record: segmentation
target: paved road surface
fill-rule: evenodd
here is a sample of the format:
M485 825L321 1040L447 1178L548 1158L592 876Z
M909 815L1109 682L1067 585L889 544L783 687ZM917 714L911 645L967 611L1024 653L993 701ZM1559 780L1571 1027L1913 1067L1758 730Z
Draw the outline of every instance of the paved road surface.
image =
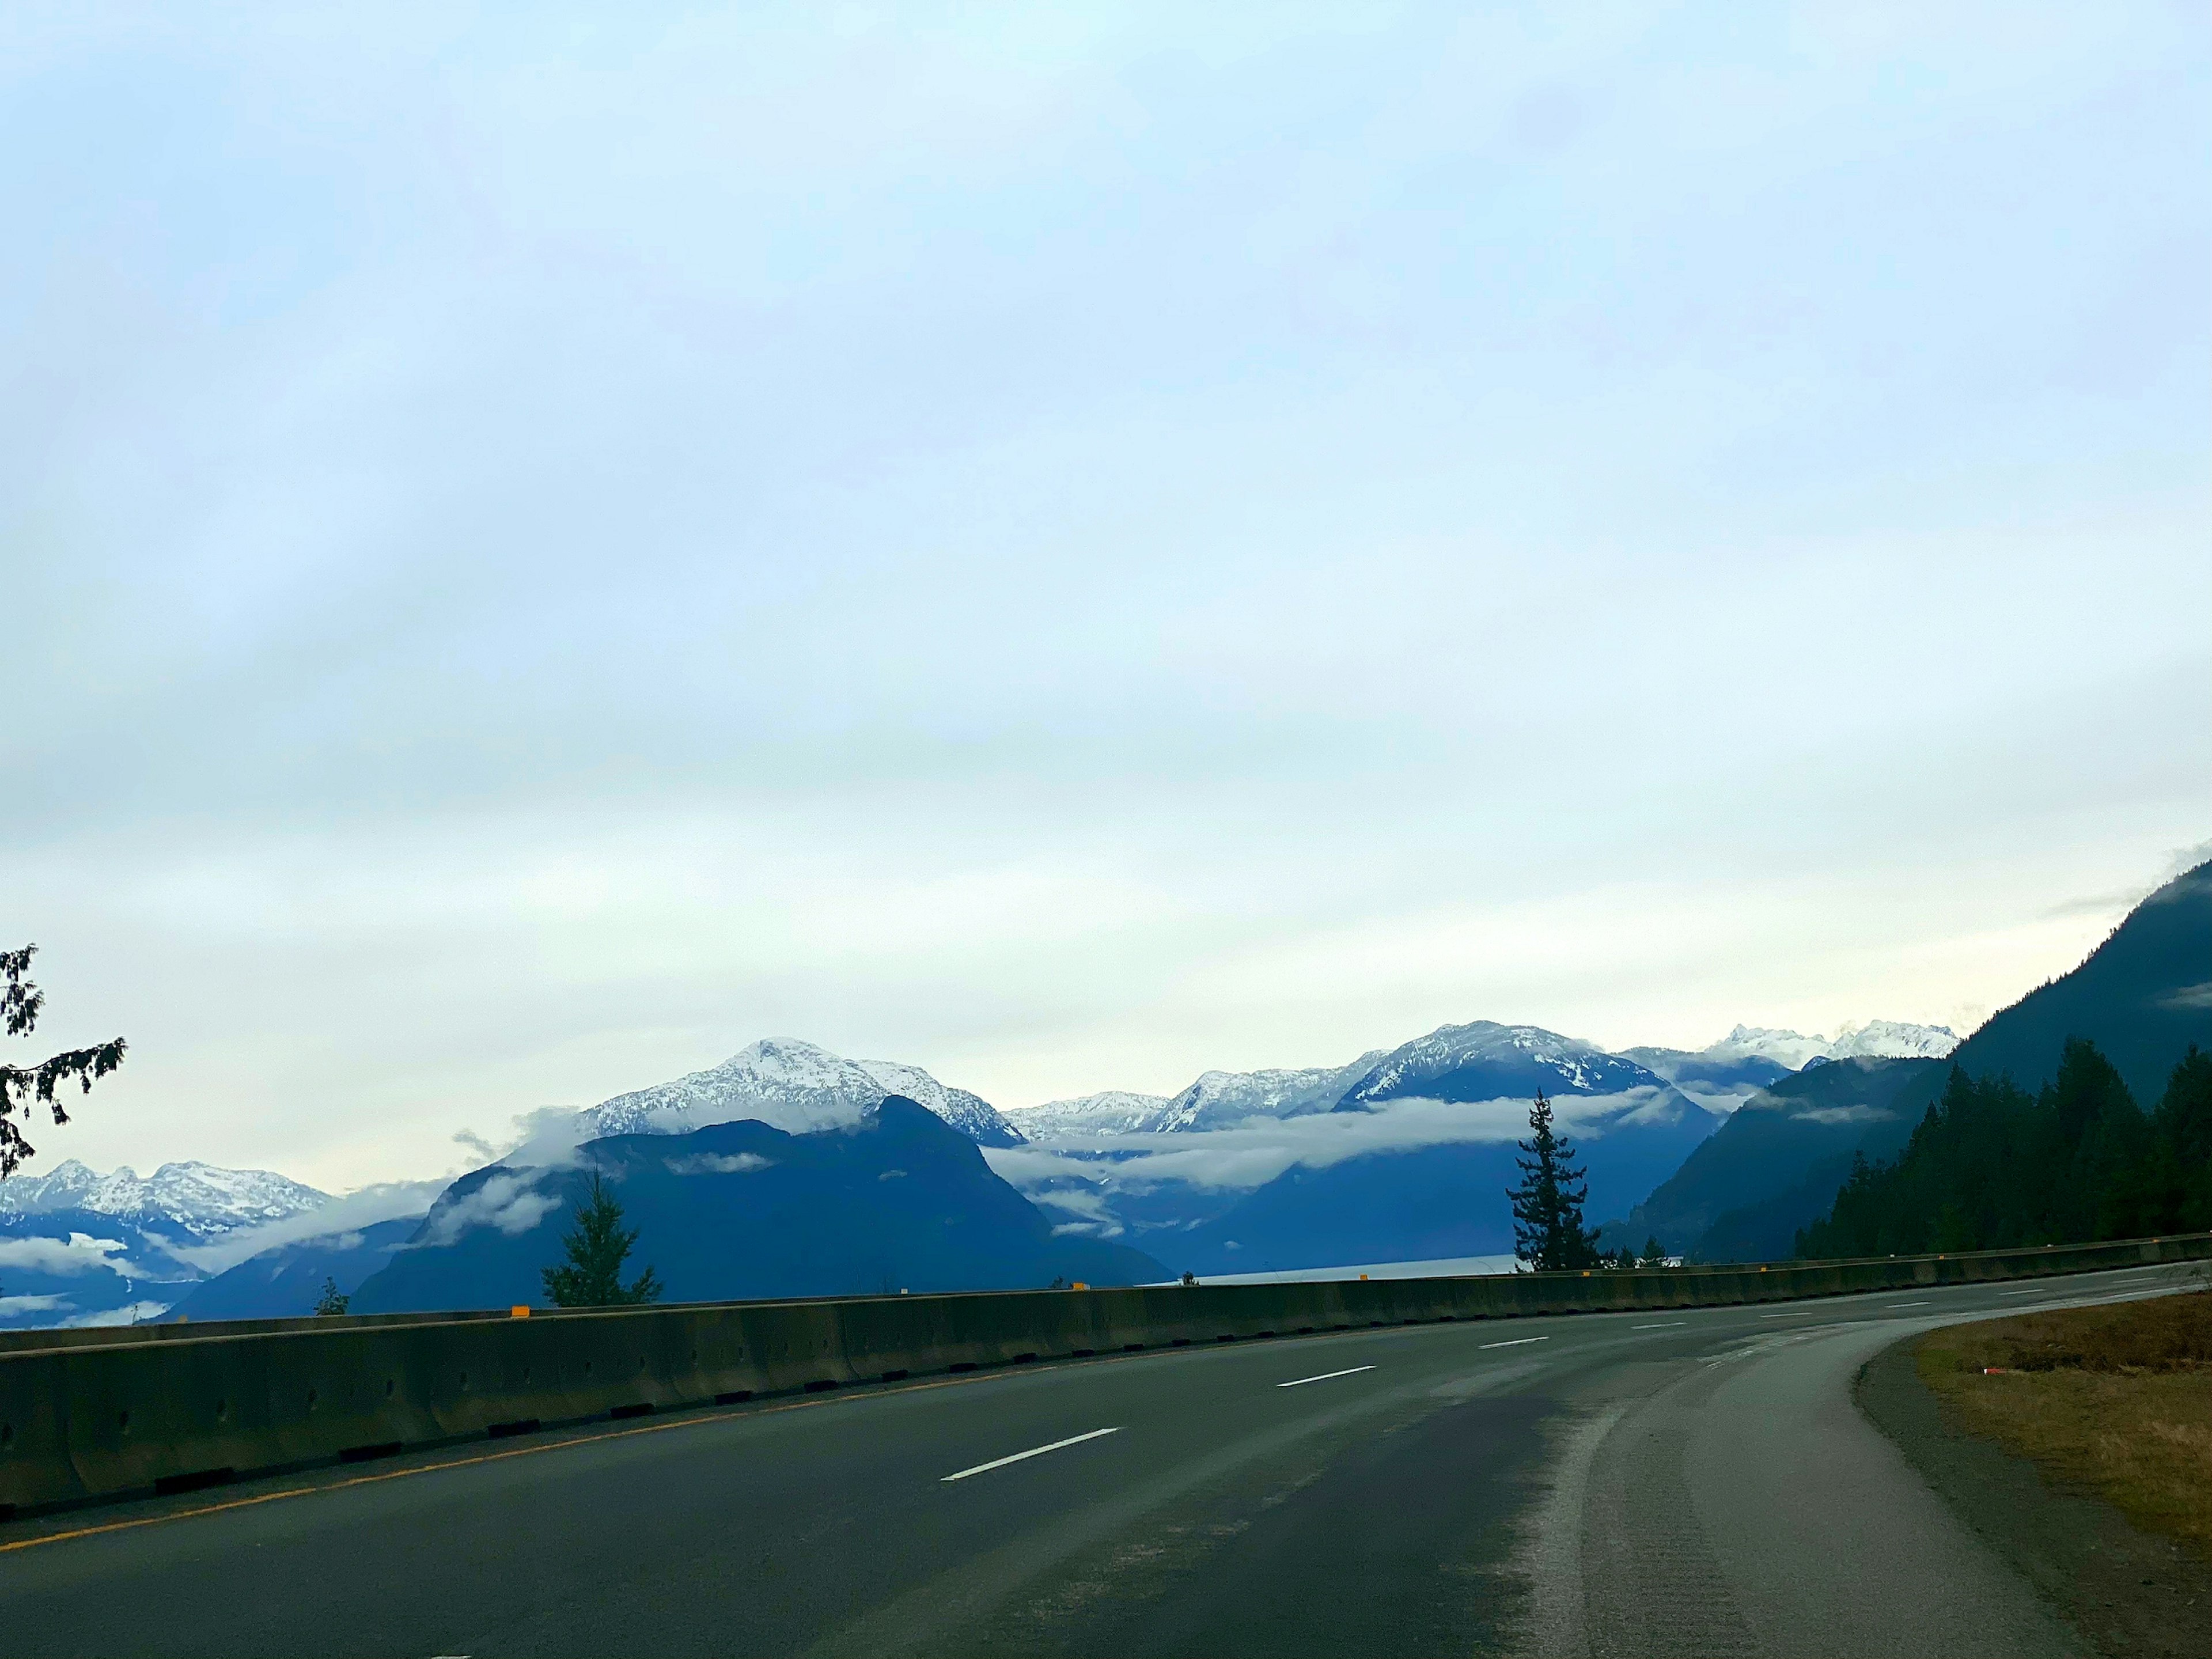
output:
M1370 1655L1502 1651L1559 1654L2062 1655L2078 1647L2021 1581L1957 1524L1847 1398L1862 1362L1908 1331L1987 1312L2143 1294L2202 1278L2203 1269L2154 1268L2021 1285L1887 1293L1775 1307L1443 1324L1176 1350L754 1406L101 1511L0 1534L0 1626L9 1654L414 1655L762 1654Z

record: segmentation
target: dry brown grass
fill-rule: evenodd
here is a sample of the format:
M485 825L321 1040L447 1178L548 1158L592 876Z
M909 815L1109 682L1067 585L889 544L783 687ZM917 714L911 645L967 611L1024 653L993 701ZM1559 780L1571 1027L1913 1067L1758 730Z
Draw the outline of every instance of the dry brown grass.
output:
M2201 1557L2212 1560L2212 1291L2104 1307L2041 1312L1935 1331L1922 1340L1917 1356L1919 1374L1961 1426L2030 1459L2066 1485L2093 1492L2119 1508L2136 1526L2181 1540Z

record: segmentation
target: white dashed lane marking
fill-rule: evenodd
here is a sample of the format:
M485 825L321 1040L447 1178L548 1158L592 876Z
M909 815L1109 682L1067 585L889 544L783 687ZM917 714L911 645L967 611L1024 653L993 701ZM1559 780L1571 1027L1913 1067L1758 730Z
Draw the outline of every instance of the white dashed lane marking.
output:
M1120 1431L1120 1425L1090 1431L982 1463L941 1478L943 1483L957 1481L1050 1452Z
M1276 1388L1290 1388L1356 1374L1374 1370L1376 1366L1372 1364L1277 1383Z

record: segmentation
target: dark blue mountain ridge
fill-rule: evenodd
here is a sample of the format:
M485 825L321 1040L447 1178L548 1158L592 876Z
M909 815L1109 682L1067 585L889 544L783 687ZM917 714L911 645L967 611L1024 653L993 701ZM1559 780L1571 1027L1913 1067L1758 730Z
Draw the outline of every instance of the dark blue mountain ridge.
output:
M1780 1259L1761 1254L1750 1258L1711 1252L1759 1247L1746 1241L1778 1236L1784 1257L1795 1230L1826 1208L1855 1152L1884 1157L1904 1144L1915 1121L1894 1103L1907 1087L1948 1069L1942 1060L1890 1059L1829 1060L1787 1075L1750 1097L1643 1201L1601 1230L1606 1244L1638 1248L1653 1236L1670 1251L1714 1260ZM1748 1206L1771 1210L1754 1222L1741 1215L1726 1240L1707 1241L1707 1234L1723 1217Z
M1158 1261L1129 1247L1055 1231L1045 1215L989 1170L974 1141L915 1102L892 1095L853 1126L794 1135L751 1119L720 1123L684 1134L623 1134L586 1143L572 1165L548 1168L485 1167L448 1187L407 1243L354 1292L353 1312L416 1311L545 1304L540 1269L561 1260L561 1241L580 1191L594 1171L612 1185L639 1239L629 1271L653 1265L673 1302L1045 1286L1056 1277L1101 1285L1156 1281L1167 1276Z

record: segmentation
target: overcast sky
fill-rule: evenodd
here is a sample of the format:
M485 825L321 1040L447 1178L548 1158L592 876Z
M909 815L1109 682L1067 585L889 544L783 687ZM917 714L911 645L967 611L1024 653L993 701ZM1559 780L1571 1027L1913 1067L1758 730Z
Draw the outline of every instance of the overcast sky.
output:
M917 1064L1006 1106L1113 1087L1170 1092L1204 1067L1335 1063L1453 1020L1528 1021L1614 1046L1880 1017L1967 1024L2072 963L2212 825L2212 21L2200 4L1300 8L1261 6L203 9L9 5L0 25L0 602L6 621L0 944L37 940L52 1043L126 1035L133 1054L31 1167L199 1157L343 1187L462 1165L452 1133L672 1078L772 1034Z

